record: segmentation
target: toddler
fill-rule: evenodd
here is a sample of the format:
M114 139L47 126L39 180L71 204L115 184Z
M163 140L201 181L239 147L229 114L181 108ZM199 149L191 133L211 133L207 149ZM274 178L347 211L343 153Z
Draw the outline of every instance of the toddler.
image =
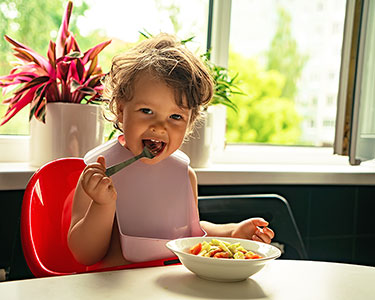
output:
M68 234L68 244L77 261L87 265L99 263L105 267L115 266L170 257L174 255L164 246L168 240L190 236L223 236L249 239L269 243L275 235L263 218L252 218L239 223L225 224L215 224L199 220L197 201L197 180L195 172L189 165L189 158L178 149L199 118L202 108L208 104L213 94L213 82L204 64L172 36L165 34L161 34L143 41L126 53L114 58L110 73L106 76L104 94L110 101L110 108L114 116L114 126L122 131L122 135L90 151L85 157L86 167L79 178L73 201L71 225ZM110 177L105 176L106 167L116 164L141 153L145 146L154 150L155 158L143 158Z

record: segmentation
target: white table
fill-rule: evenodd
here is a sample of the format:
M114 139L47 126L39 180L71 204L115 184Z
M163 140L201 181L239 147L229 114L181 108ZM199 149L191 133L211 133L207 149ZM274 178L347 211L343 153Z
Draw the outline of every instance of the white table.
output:
M161 299L165 300L194 299L291 299L347 300L375 299L375 267L370 267L345 264L305 261L283 260L271 261L263 270L244 281L235 283L220 283L201 279L180 265L139 269L106 272L15 281L0 283L0 299L8 300L19 299L35 299L40 300L49 299L78 299L82 300L127 299L137 300L142 299Z

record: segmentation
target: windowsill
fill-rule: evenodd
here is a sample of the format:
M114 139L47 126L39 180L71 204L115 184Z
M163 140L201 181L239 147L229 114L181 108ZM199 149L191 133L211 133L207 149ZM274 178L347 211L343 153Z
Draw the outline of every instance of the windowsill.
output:
M286 184L299 185L303 184L322 185L375 185L375 161L364 162L359 166L350 166L347 157L334 155L332 148L275 146L255 145L227 145L224 151L214 151L213 164L206 168L196 168L199 185L234 185L238 184L259 185L271 185ZM0 190L24 190L28 181L37 168L30 166L25 155L23 159L20 154L26 155L27 151L20 153L19 149L27 150L28 138L23 137L12 140L13 148L9 148L7 141L3 141L7 148L0 147L1 158L8 162L0 162ZM16 158L25 161L16 162Z
M365 163L359 166L355 166L335 164L262 164L261 163L253 164L248 163L244 164L214 164L209 167L196 169L199 185L234 185L238 184L259 185L265 184L268 185L289 184L298 185L302 184L323 185L375 185L375 164L372 162L367 164ZM24 190L28 181L36 169L27 163L0 163L0 190Z
M27 163L18 162L10 163L0 162L0 190L21 190L25 189L26 185L33 174L37 169L31 166Z
M360 166L321 165L315 165L301 164L297 165L287 164L255 164L216 164L206 168L196 169L199 184L206 185L233 185L237 184L260 185L284 185L288 184L295 185L308 184L315 185L375 185L375 166L366 165Z

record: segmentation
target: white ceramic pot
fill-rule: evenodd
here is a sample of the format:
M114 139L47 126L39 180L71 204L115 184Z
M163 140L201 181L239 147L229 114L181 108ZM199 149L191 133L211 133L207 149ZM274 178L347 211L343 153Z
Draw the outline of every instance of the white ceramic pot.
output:
M204 168L210 166L212 159L212 155L214 151L222 151L224 148L225 140L226 114L226 110L224 106L209 106L204 116L203 122L199 124L187 141L179 148L190 157L190 166L194 168Z
M103 108L99 105L57 102L55 103L48 103L46 107L46 122L44 123L32 118L30 125L30 165L39 167L52 160L64 157L83 157L87 151L103 143L104 139L103 137L104 125Z

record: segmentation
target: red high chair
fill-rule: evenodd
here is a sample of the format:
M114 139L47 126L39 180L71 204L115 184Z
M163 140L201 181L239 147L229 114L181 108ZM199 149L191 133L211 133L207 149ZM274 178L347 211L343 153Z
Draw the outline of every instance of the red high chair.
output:
M21 216L21 241L25 259L30 270L35 277L43 277L97 271L103 271L142 267L159 266L178 263L175 258L148 262L136 263L128 265L103 269L96 266L96 265L88 267L77 262L70 251L67 244L67 233L70 225L72 201L76 185L80 175L85 166L83 159L79 158L63 158L47 163L35 172L28 184L25 191L22 205Z

